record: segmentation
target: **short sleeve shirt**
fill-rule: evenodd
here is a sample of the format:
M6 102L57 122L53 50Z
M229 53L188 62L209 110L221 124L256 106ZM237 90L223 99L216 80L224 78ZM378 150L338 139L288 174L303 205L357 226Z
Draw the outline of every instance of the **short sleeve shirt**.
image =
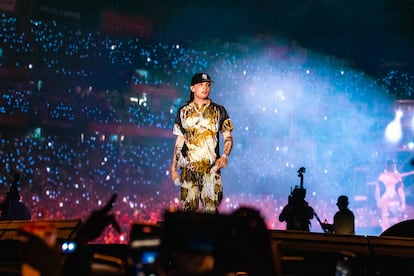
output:
M173 131L173 134L178 135L183 135L185 138L185 151L184 155L188 156L192 168L196 171L204 172L208 171L219 155L219 133L221 132L233 130L233 124L225 108L211 101L200 107L199 107L193 102L188 103L180 108L176 115Z

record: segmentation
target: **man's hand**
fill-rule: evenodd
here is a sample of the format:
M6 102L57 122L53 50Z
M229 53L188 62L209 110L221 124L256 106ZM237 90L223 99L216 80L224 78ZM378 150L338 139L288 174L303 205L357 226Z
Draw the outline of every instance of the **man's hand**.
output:
M218 169L224 168L227 167L228 157L220 156L222 157L220 157L216 160L215 165L217 168Z
M175 180L180 178L180 177L176 169L175 168L171 168L170 171L170 178L173 183L174 183Z
M333 225L328 223L322 223L321 226L325 233L332 233L333 231Z

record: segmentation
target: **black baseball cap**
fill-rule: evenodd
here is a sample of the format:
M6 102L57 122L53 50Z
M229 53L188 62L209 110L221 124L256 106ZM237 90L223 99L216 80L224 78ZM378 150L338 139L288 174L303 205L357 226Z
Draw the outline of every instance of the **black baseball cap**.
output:
M200 73L196 73L192 78L191 81L191 85L198 84L196 83L209 82L213 82L213 81L210 76L206 73L202 73L204 72Z

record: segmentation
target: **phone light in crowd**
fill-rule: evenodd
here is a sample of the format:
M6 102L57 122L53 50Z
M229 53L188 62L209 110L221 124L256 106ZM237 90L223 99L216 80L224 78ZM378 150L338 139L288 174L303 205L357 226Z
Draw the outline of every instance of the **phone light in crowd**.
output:
M123 241L124 243L126 239L124 235L121 234L119 237L119 241L123 243Z
M76 243L72 241L65 241L67 242L63 242L61 246L61 249L63 253L71 253L75 252L76 248Z
M394 120L391 121L387 126L385 130L385 137L387 141L394 144L399 142L402 138L402 132L401 119L403 115L402 111L401 110L397 110Z

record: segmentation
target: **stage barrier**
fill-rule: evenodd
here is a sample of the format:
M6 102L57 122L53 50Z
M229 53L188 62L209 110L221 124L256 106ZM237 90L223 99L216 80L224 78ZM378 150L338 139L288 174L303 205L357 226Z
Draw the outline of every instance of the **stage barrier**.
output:
M76 218L72 220L57 220L37 221L15 220L10 220L0 221L0 240L12 239L14 240L18 239L19 230L22 225L32 224L47 223L52 223L57 230L57 239L69 240L73 238L75 234L78 230L82 222Z

